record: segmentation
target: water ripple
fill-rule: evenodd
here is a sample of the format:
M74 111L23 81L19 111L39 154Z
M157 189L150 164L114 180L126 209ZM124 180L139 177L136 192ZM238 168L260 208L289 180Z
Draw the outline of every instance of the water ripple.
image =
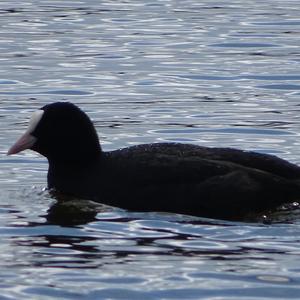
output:
M57 101L71 101L77 104L91 116L99 133L103 149L108 150L146 142L177 141L212 146L235 147L276 154L293 162L299 162L299 10L294 1L183 1L59 1L12 1L1 1L0 82L1 157L0 162L0 230L1 234L0 257L1 299L109 299L282 299L299 299L300 270L294 262L299 253L299 210L296 206L282 209L270 216L262 216L254 223L234 223L173 214L128 212L115 208L85 204L93 210L96 206L97 211L79 212L74 223L70 215L55 218L55 199L46 191L47 161L30 151L9 159L5 155L7 149L25 129L27 121L33 111L50 102Z

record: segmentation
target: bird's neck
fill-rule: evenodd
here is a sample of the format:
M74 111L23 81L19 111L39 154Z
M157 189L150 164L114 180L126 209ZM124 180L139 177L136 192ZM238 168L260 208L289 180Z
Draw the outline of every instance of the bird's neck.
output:
M77 191L78 188L89 187L93 180L93 176L100 176L101 168L102 155L100 154L95 158L91 159L85 158L87 159L69 160L71 159L65 161L61 160L49 160L48 179L48 188L54 188L54 189L67 194L72 191ZM78 195L82 194L78 190Z

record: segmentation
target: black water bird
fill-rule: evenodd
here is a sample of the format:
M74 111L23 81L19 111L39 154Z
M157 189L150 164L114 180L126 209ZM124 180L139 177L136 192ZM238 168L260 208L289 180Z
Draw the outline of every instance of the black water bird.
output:
M108 152L102 151L96 131L89 117L75 105L67 102L57 102L43 107L32 115L27 132L9 149L8 154L14 154L30 148L46 157L49 163L48 178L48 187L65 194L92 200L114 206L137 211L165 211L221 219L241 220L250 214L260 213L275 208L284 203L300 200L300 167L275 156L227 148L211 148L188 144L174 143L162 143L144 144Z

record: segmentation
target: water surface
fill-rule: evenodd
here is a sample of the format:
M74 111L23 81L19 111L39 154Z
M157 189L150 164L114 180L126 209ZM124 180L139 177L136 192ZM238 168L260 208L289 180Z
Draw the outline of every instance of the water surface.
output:
M109 150L140 143L177 141L202 145L234 147L278 155L295 163L299 163L299 63L300 6L297 1L197 1L193 0L181 1L39 1L2 1L0 11L0 115L1 119L0 218L1 243L0 248L0 275L1 299L246 299L299 299L299 268L296 263L299 256L299 213L297 205L269 222L239 223L170 214L129 212L104 206L95 217L72 224L63 224L50 218L48 210L56 200L45 190L47 167L45 159L30 151L11 157L5 155L8 148L25 129L30 113L45 104L56 101L72 101L88 113L94 121L104 149Z

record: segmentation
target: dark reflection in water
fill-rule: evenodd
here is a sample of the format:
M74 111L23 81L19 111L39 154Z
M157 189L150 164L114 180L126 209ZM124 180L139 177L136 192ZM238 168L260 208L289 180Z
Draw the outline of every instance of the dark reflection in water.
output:
M59 202L51 203L47 214L42 213L47 208L43 204L50 200L47 192L41 193L38 197L35 189L32 198L42 197L35 207L41 210L37 215L26 212L26 206L19 210L7 205L1 207L2 219L10 220L10 226L0 227L3 238L0 251L6 250L6 256L2 251L2 268L6 275L2 285L5 293L10 294L11 279L20 283L25 275L27 283L16 294L39 297L45 296L71 298L82 296L93 299L94 295L115 295L122 290L122 299L128 299L124 295L144 296L149 299L172 298L178 292L192 298L204 291L208 295L220 294L221 290L208 288L211 284L222 285L223 294L237 292L241 283L248 283L249 293L254 293L261 284L270 284L279 290L289 290L290 297L299 290L294 281L297 277L293 257L299 252L297 243L293 241L293 228L296 217L290 225L281 221L277 224L267 225L260 223L230 222L164 213L138 213L124 211L116 208L88 205L99 213L93 219L81 219L81 225L75 213L75 225L69 225L73 222L61 222L64 218L72 221L73 215L69 214L68 207L77 207L78 211L85 209L87 205L78 205L78 200L63 200L74 202L66 206L63 201L58 219L54 217ZM284 257L290 271L286 273L275 274L277 263ZM285 207L276 213L279 214L290 209L289 217L293 209ZM12 275L13 269L18 269L20 273ZM50 221L48 213L53 214ZM149 286L144 291L144 285ZM31 274L29 279L26 274ZM167 283L169 288L164 288Z
M299 291L295 276L290 278L297 271L293 269L293 257L298 251L298 245L293 243L291 233L292 227L283 224L275 226L218 221L171 214L125 212L106 207L105 212L100 212L95 220L84 225L63 226L47 222L31 222L11 227L8 236L9 245L18 259L9 262L8 267L20 270L20 274L12 276L19 282L26 273L32 277L27 279L27 284L17 294L40 297L46 294L55 297L72 298L82 296L93 299L94 295L115 295L122 290L122 298L128 299L124 295L144 296L149 299L172 298L178 298L178 294L193 298L202 293L209 295L228 294L239 293L239 284L247 284L248 288L247 294L256 293L261 284L270 285L278 291L286 291L290 298ZM278 274L266 270L266 266L275 271L277 262L284 256L290 259L290 272ZM211 284L221 285L222 289L210 289ZM19 215L20 211L10 210L6 213ZM3 282L9 282L10 270ZM9 291L9 285L3 285L4 291ZM273 242L276 231L277 241ZM48 281L46 285L40 282ZM165 284L170 285L166 290ZM144 285L149 286L144 290ZM36 281L37 275L40 280Z

